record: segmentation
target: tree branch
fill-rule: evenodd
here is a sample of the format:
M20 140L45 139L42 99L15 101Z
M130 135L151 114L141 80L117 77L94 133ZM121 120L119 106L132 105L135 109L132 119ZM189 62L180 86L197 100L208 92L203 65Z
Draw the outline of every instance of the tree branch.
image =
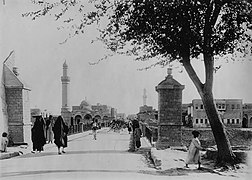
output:
M194 69L191 64L190 61L189 57L187 58L188 57L184 58L183 59L183 65L187 72L190 78L193 82L197 89L200 94L202 94L203 86L203 85Z

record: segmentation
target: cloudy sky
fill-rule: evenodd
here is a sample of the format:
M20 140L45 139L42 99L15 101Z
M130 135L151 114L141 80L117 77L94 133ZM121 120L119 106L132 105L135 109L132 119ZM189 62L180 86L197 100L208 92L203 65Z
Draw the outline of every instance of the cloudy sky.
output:
M102 57L105 51L102 45L98 44L91 44L90 42L94 37L93 31L88 29L85 33L75 37L63 44L59 44L67 37L68 31L57 30L58 25L51 16L44 17L34 21L28 18L21 17L21 14L35 8L30 2L30 0L6 0L6 5L0 4L0 56L2 63L13 49L15 52L16 62L19 72L26 83L31 87L30 100L31 108L39 108L55 114L59 114L61 106L61 87L62 65L66 59L69 68L68 72L71 79L70 84L70 106L78 105L86 98L91 104L102 103L117 108L119 112L125 112L126 114L137 113L140 107L143 103L143 89L146 88L147 92L147 104L157 108L157 93L155 90L155 86L164 79L167 73L167 68L156 67L146 71L139 71L138 68L146 67L149 64L133 61L132 57L115 56L96 65L90 65L89 62L95 62ZM214 91L215 98L242 98L244 103L252 102L252 85L251 81L252 73L252 61L244 61L242 62L222 62L222 68L215 74ZM195 88L182 66L174 66L173 73L173 77L186 87L183 91L183 103L190 103L193 99L200 98ZM203 77L202 62L198 60L193 63L201 78Z

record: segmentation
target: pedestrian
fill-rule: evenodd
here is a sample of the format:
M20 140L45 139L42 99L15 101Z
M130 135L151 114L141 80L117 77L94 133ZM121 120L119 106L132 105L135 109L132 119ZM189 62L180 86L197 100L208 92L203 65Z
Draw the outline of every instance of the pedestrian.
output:
M98 120L96 119L94 119L92 125L93 137L94 135L94 140L97 140L97 134L98 124Z
M142 132L140 128L140 127L138 122L135 126L134 136L135 142L136 150L139 150L140 146L141 148L141 144L140 137L141 139Z
M65 149L67 146L67 139L68 127L65 123L62 117L63 116L58 116L56 121L55 121L54 125L52 129L54 134L54 142L58 148L58 154L65 153ZM62 147L62 152L61 150Z
M198 169L201 169L201 165L200 150L204 150L203 146L202 148L201 145L201 144L198 138L200 134L198 131L194 130L193 132L192 130L193 138L189 147L188 155L186 160L185 163L186 163L185 167L188 168L189 168L188 164L192 164L194 163L198 164Z
M46 132L47 142L49 143L53 143L53 130L52 132L53 122L52 120L53 116L51 115L49 115L49 117L46 121Z
M132 130L132 124L130 120L127 125L128 131L129 133L129 135Z
M45 126L44 121L41 115L37 115L39 116L33 116L36 118L33 126L31 131L32 133L32 137L33 149L32 153L35 153L36 151L40 152L43 151L43 147L46 143L45 133L43 132L45 132L44 128Z
M8 139L7 134L8 133L4 132L2 134L1 141L1 145L0 149L1 147L0 152L7 152Z

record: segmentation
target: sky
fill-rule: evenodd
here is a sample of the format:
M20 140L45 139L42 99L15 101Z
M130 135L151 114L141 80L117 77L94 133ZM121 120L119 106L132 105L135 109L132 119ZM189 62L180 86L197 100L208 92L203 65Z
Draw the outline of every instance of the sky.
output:
M28 84L31 89L30 96L30 104L31 108L39 108L53 114L60 114L61 102L61 82L60 78L63 72L63 64L65 60L68 65L68 75L70 76L69 93L69 106L78 106L85 98L92 106L98 103L108 105L117 109L118 112L129 114L134 114L139 112L139 107L143 105L143 90L146 89L147 93L147 104L157 109L158 105L158 95L154 88L167 76L167 67L156 67L146 71L140 71L137 69L147 67L150 62L140 62L134 61L132 57L118 56L114 56L95 65L90 65L89 62L95 62L104 55L105 51L101 44L90 44L91 40L95 38L94 31L88 29L85 33L70 39L66 43L61 44L68 35L67 31L57 30L58 25L51 16L47 16L34 21L29 18L23 18L21 14L37 8L28 0L6 0L5 7L0 1L0 58L2 63L13 49L15 52L16 65L23 80ZM252 61L227 62L223 61L219 63L223 66L214 75L214 87L213 92L215 98L223 98L242 99L244 103L252 103L252 85L251 81L252 73ZM190 103L194 99L200 98L196 89L183 67L179 65L173 65L173 77L184 86L182 103ZM196 60L193 64L201 79L203 80L204 74L202 61Z

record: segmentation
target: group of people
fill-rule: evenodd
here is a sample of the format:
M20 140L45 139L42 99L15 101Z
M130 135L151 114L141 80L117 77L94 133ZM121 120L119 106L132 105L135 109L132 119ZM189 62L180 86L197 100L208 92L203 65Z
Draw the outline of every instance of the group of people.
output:
M67 141L68 127L61 116L58 116L56 121L54 123L50 114L49 118L45 121L41 115L38 116L34 116L36 118L31 131L32 133L32 138L33 148L32 153L39 152L43 151L43 146L47 143L45 142L52 143L54 138L54 142L58 148L58 154L65 153L65 149L63 148L67 147Z
M130 151L135 151L139 150L140 146L141 148L141 143L142 131L141 131L139 122L136 118L133 120L128 122L127 126L129 134L130 134L132 130L132 133L131 138Z
M188 168L189 168L189 164L194 164L194 163L198 164L198 169L201 169L201 163L200 150L204 150L206 149L202 147L199 139L200 133L200 132L195 130L193 131L192 132L193 138L188 149L188 153L187 157L185 161L185 167ZM131 138L130 152L131 151L137 151L141 147L141 143L140 139L142 135L142 132L139 125L139 121L135 118L134 120L128 122L127 126L129 134L133 131Z
M58 149L58 154L65 153L65 149L67 146L67 136L69 129L62 117L63 116L58 116L56 121L54 123L51 116L45 121L41 115L40 116L36 116L36 118L32 128L33 153L43 151L43 147L46 143L46 139L50 143L52 143L54 137L54 142ZM197 163L198 165L198 169L201 169L201 165L200 150L205 150L201 145L200 141L198 139L200 135L199 131L192 131L193 138L190 144L187 157L185 161L185 168L189 168L188 164ZM130 150L133 151L138 151L141 146L141 141L140 141L142 134L140 127L139 121L136 119L133 120L128 122L127 126L129 134L130 134L132 130ZM6 152L6 148L8 144L7 132L3 132L1 139L1 147L0 152ZM95 141L97 138L97 131L99 128L98 119L93 119L92 126L93 135Z

